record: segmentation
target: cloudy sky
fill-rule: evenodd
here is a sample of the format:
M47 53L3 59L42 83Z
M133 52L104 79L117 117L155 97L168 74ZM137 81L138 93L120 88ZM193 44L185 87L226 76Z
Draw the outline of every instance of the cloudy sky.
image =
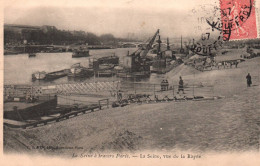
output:
M140 35L149 35L155 32L159 27L162 36L177 37L181 35L186 36L194 35L196 33L194 30L194 25L197 20L197 16L192 13L192 9L197 9L200 4L214 2L216 0L135 0L43 0L39 1L31 0L10 0L5 3L4 14L4 23L9 24L16 24L35 25L39 26L44 25L55 25L58 29L71 30L82 30L98 34L111 33L118 37L125 37L129 34Z

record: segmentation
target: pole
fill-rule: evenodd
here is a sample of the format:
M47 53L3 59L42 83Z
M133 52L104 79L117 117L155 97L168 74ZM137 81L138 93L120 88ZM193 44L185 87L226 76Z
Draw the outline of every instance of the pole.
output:
M94 82L96 82L96 75L95 77L96 73L94 70Z
M154 98L155 96L155 83L154 85Z
M213 93L212 97L214 97L214 84L212 88L212 93Z
M134 86L135 96L136 94L136 88L135 87L136 77L134 77Z
M175 97L174 94L174 85L172 85L173 95L173 99Z
M194 85L195 77L195 73L194 71L194 75L193 86L193 99L195 97L194 94Z
M95 82L95 83L96 93L97 91L97 82Z

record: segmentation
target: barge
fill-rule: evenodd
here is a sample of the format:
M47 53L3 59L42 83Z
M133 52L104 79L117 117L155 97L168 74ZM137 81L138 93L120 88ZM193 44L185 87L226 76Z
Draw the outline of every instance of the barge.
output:
M75 63L77 64L72 65L70 71L68 73L68 77L74 77L87 78L92 77L94 74L94 70L91 68L84 67L79 63Z
M60 78L68 75L68 74L70 70L71 69L65 69L57 71L48 73L44 72L46 71L37 72L33 73L32 76L32 80L43 80L48 81Z
M74 50L72 56L72 58L89 57L90 56L89 51L88 49L84 48L85 49L81 48L80 49Z
M57 79L62 77L67 76L70 70L71 69L66 69L62 70L53 72L47 73L45 79L48 80L52 80Z

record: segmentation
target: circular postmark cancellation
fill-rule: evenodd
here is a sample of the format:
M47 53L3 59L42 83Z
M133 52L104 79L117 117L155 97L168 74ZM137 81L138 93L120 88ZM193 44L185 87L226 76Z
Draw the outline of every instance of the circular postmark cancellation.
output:
M195 29L195 33L197 36L197 40L193 39L193 41L189 43L188 47L193 53L204 56L214 56L219 48L222 47L223 42L222 37L222 31L217 30L208 24L208 20L212 20L215 18L217 18L220 13L216 5L217 4L206 4L198 6L198 8L192 10L192 13L196 15L197 19L197 21Z
M197 9L192 9L192 13L198 15L197 20L198 18L198 25L195 29L196 33L202 34L196 42L194 41L187 46L193 53L204 56L214 56L218 49L222 47L225 41L229 41L232 33L234 33L237 35L247 35L247 32L244 30L243 25L249 18L252 10L254 0L220 0L217 2L216 0L215 4L208 4L200 5Z

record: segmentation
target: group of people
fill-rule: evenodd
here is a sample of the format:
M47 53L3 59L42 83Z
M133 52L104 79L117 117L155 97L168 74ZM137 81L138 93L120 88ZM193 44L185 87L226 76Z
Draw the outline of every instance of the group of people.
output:
M161 90L164 91L165 91L169 89L169 83L167 79L166 80L162 80L161 85Z
M169 90L169 84L168 80L162 80L161 85L161 91L165 91ZM181 75L180 77L178 89L178 94L181 90L182 91L184 95L184 80L183 82Z

